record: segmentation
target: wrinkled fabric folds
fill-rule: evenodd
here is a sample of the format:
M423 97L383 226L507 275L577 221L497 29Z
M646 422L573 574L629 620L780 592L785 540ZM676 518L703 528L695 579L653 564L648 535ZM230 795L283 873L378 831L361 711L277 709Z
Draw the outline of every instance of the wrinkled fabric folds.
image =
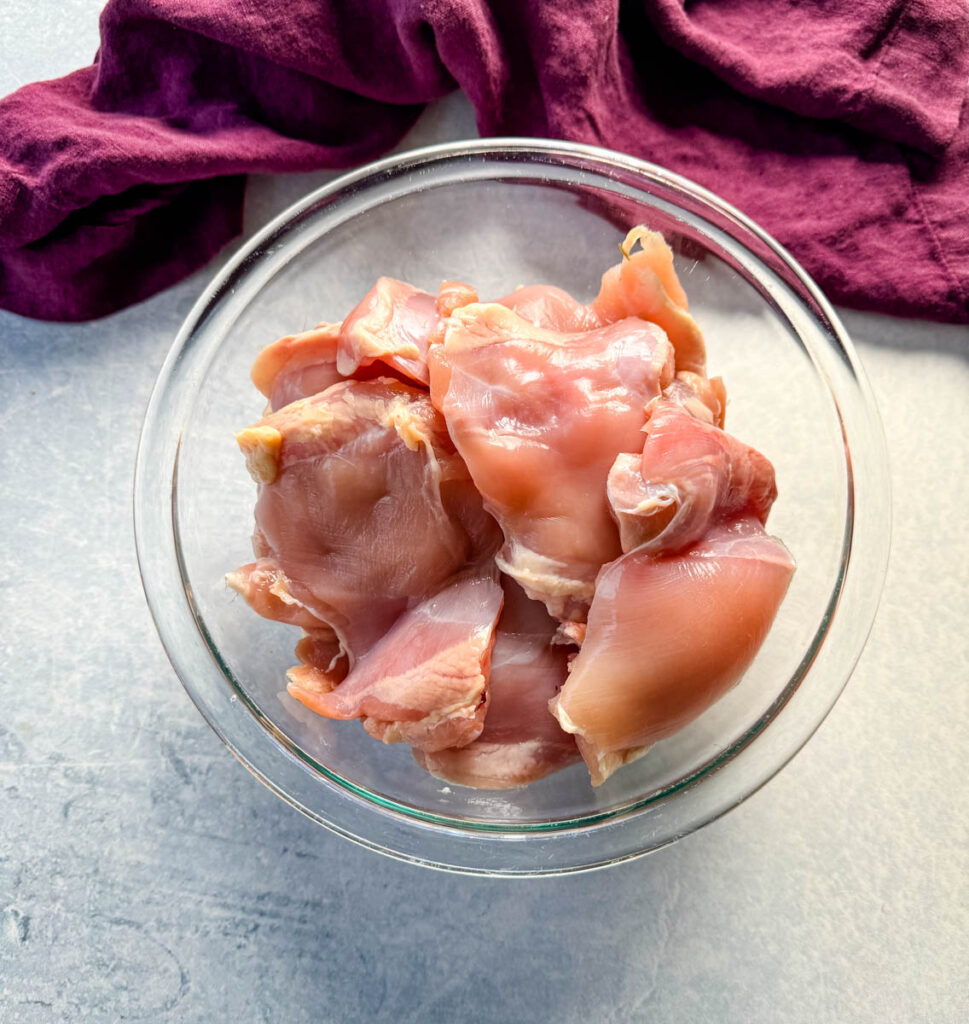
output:
M480 134L561 138L610 147L678 171L734 203L786 245L835 301L858 308L969 323L969 115L964 102L969 71L969 13L961 0L541 0L289 0L111 0L101 16L101 45L95 64L61 79L26 86L0 102L0 306L27 316L61 320L88 320L147 297L200 267L241 230L244 174L352 167L386 152L404 136L425 105L460 87L474 105Z

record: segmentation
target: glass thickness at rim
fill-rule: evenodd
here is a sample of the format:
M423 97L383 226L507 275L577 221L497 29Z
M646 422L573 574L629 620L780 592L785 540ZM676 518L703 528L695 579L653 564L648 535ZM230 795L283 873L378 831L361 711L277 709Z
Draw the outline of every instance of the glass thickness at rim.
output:
M173 651L171 629L152 592L152 559L146 557L148 545L159 538L149 537L143 501L164 482L171 502L170 537L188 610L214 664L242 699L235 711L254 717L266 737L284 746L294 764L315 774L318 780L381 812L479 839L596 830L626 822L646 808L696 788L706 777L724 770L779 716L819 654L835 615L849 571L854 531L855 480L847 457L848 500L839 576L814 639L797 669L760 719L730 746L694 772L639 800L608 810L552 822L486 822L448 817L393 801L357 785L326 768L284 736L247 695L221 657L196 606L182 561L176 509L178 445L165 461L148 466L149 438L157 424L161 397L198 333L237 284L269 257L271 263L263 268L266 279L278 270L271 258L286 252L285 237L303 218L337 206L377 185L384 186L383 203L409 193L460 182L465 168L470 179L501 180L501 173L488 165L491 160L521 178L527 165L540 176L543 167L562 172L597 176L599 188L632 191L652 198L665 190L686 198L693 209L711 214L710 222L718 232L726 222L738 235L748 234L785 271L834 342L836 361L850 370L851 384L867 399L867 389L836 318L814 286L786 253L746 218L704 190L660 168L591 147L526 140L489 140L438 146L389 159L343 177L303 199L262 230L219 274L190 314L161 373L146 416L136 478L136 527L139 556L148 600L169 654L188 692L221 738L253 772L306 814L341 833L380 850L380 845L344 829L284 790L237 743L185 671L179 652ZM729 801L664 839L655 836L651 850L703 824L746 797L784 765L816 728L846 682L850 665L824 709L769 766L747 781ZM848 451L840 403L827 366L812 349L809 355L830 389ZM777 309L768 288L757 282L764 298ZM288 255L293 259L322 229ZM597 862L606 863L647 851L641 850ZM872 602L864 625L866 634L875 610ZM535 873L597 866L589 863ZM444 175L437 181L428 180L429 170ZM457 864L439 863L435 865L475 871ZM410 859L400 850L383 850ZM859 641L851 665L862 648Z

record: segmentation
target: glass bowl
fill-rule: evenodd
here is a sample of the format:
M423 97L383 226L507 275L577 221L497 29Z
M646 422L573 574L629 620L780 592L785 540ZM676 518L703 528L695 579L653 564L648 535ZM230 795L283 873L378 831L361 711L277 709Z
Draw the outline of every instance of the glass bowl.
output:
M434 146L374 163L315 191L272 222L224 267L190 312L160 373L147 412L135 473L135 524L139 561L148 602L172 664L195 704L232 752L273 790L313 820L365 846L423 865L488 875L543 875L593 868L644 854L695 830L741 802L780 769L812 735L841 692L868 636L883 581L889 538L888 475L883 435L869 389L845 331L817 288L786 252L738 211L689 181L647 163L601 149L559 142L491 139ZM742 682L703 716L594 790L582 764L520 790L490 793L444 784L419 769L405 745L383 747L357 724L328 721L305 710L285 693L285 669L294 663L295 628L259 619L224 583L224 573L249 560L255 491L233 439L234 431L258 419L265 403L249 382L249 366L260 348L277 337L342 317L383 274L435 291L441 279L470 280L487 299L522 284L553 283L588 301L627 229L641 221L665 234L708 346L710 373L724 376L730 399L726 427L774 461L780 494L767 527L791 549L799 568L767 640Z

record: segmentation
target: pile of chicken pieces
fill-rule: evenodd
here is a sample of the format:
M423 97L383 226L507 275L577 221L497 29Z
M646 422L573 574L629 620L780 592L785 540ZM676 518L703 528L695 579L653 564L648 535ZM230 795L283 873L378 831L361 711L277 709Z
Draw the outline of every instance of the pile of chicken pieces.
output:
M763 529L777 490L770 461L723 430L726 395L721 379L707 377L704 342L674 269L672 252L661 236L640 226L626 235L619 264L605 272L597 297L586 306L554 286L529 286L487 303L467 284L444 281L437 295L382 277L345 320L275 341L257 356L251 378L270 403L264 417L236 435L258 489L252 561L226 579L260 615L302 628L287 692L327 719L360 719L369 735L386 743L406 742L423 768L447 782L493 790L523 786L584 758L593 786L699 716L743 676L774 620L795 568L787 548Z

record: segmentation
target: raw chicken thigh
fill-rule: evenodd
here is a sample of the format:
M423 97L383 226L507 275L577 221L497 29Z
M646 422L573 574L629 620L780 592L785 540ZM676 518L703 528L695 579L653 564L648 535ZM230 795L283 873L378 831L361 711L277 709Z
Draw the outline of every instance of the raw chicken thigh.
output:
M623 257L622 261L603 275L598 296L586 306L559 288L547 286L532 286L518 289L498 301L534 325L564 332L591 330L632 316L662 327L675 350L677 370L705 374L706 353L702 334L688 311L688 301L674 269L672 252L661 236L643 227L636 227L629 232L620 247Z
M428 384L427 353L431 338L441 327L435 296L402 282L383 276L342 324L337 352L337 369L345 376L354 376L359 368L378 362L418 384Z
M688 311L688 302L674 269L672 252L660 235L641 226L632 229L620 247L624 260L603 275L600 290L590 307L600 322L613 322L627 316L637 316L656 324L664 330L675 350L677 370L704 374L706 362L705 344L700 330ZM632 251L637 242L641 248L637 251Z
M308 630L318 629L326 625L322 619L294 597L287 577L272 558L265 557L227 574L226 581L231 588L238 592L255 611L265 618L301 627Z
M418 763L437 777L453 783L487 789L507 789L529 784L580 759L574 737L561 729L548 710L548 704L566 679L569 650L552 642L558 625L540 603L529 600L513 580L502 580L506 597L491 655L490 684L486 719L482 733L469 745L431 752L426 748L414 750Z
M444 282L438 297L391 278L381 278L342 323L322 323L311 330L281 338L261 351L252 367L251 378L256 387L269 399L271 409L278 409L289 403L322 392L332 384L348 379L367 380L387 376L412 385L426 386L428 380L427 353L432 340L439 337L449 310L476 300L475 290L459 282Z
M469 576L460 579L401 615L391 629L357 661L348 675L329 692L313 691L302 686L298 668L290 672L289 693L323 716L344 720L362 717L368 733L385 742L407 741L416 749L431 751L468 744L481 733L487 707L486 691L494 632L503 599L502 590L492 578Z
M587 306L580 303L566 292L553 286L524 286L497 301L511 310L524 320L536 326L566 333L590 330L604 325L597 315Z
M610 471L607 486L608 499L619 526L624 552L640 546L653 553L677 551L702 539L716 521L745 513L753 514L763 524L777 495L772 464L760 453L665 398L652 403L646 426L647 439L641 455L619 454Z
M261 351L251 370L251 378L256 387L268 398L272 409L279 409L293 401L316 394L342 379L336 368L336 360L341 324L322 323L312 330L281 338Z
M475 304L456 311L446 322L444 348L450 379L440 404L450 433L488 509L500 523L506 541L496 561L500 569L518 581L530 598L543 601L552 615L565 619L584 620L599 567L619 554L619 536L606 499L605 483L617 452L641 451L646 407L673 378L672 350L661 330L635 317L585 332L567 334L535 326L500 304Z
M236 436L258 488L253 561L228 574L227 581L258 614L303 630L288 677L289 694L323 717L360 720L369 735L385 743L408 743L418 764L442 781L490 790L524 786L584 759L594 786L705 711L742 677L770 628L795 568L789 552L763 529L776 494L773 467L764 456L723 431L726 393L721 379L706 376L706 348L662 236L638 226L623 241L621 261L603 274L597 295L586 304L554 286L528 285L489 303L463 281L443 281L435 294L383 276L344 319L275 341L259 354L251 372L271 411Z
M787 589L795 564L783 544L767 535L756 518L742 518L712 528L700 542L680 554L657 558L640 547L604 567L599 577L584 642L563 688L551 705L562 728L575 735L594 784L601 784L612 772L644 752L652 744L682 728L709 707L739 680L762 644Z
M455 452L443 421L424 393L393 380L381 379L367 382L345 381L315 396L292 403L236 435L260 488L254 515L269 554L262 561L281 570L293 599L333 628L350 663L370 649L409 607L441 588L455 572L492 554L498 535L469 484L466 467Z

